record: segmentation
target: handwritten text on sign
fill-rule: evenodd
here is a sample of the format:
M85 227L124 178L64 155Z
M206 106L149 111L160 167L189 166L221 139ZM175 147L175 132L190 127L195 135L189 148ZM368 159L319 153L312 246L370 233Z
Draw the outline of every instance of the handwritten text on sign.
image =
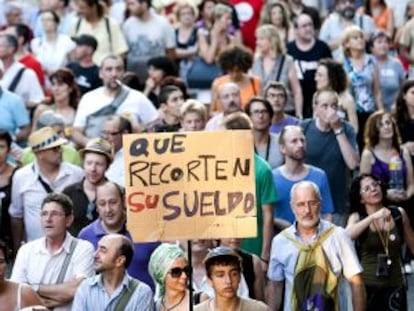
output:
M211 132L141 134L124 135L123 142L125 157L128 227L135 241L151 241L202 238L243 237L257 236L256 217L253 149L253 140L251 131L219 131Z

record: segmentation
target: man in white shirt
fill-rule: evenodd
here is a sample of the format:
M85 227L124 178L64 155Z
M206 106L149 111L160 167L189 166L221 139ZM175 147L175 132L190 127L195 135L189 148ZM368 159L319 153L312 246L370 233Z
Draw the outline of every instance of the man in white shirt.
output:
M73 207L72 202L65 194L51 193L46 196L42 203L40 215L42 227L45 237L27 243L20 248L13 269L11 279L14 281L29 284L38 294L41 298L44 305L55 311L70 311L73 298L78 287L83 279L93 275L94 253L94 249L91 243L83 240L79 240L71 236L67 231L67 229L73 221Z
M130 115L133 121L135 127L146 126L150 123L154 122L158 117L158 112L146 96L140 92L129 88L121 84L120 80L124 71L124 64L122 58L118 56L106 56L102 62L100 69L100 77L103 82L103 86L87 93L82 97L77 110L74 122L73 138L78 145L85 146L88 140L95 137L88 137L87 133L91 126L91 117L98 115L102 109L110 109L113 105L113 111L108 112L106 116L114 114L125 114ZM124 92L125 95L122 100L119 99ZM99 129L95 136L98 136L101 134ZM116 105L113 102L118 101Z
M36 105L43 101L44 97L43 91L35 72L16 61L15 57L18 47L18 43L17 38L9 34L0 35L0 60L2 60L5 68L3 78L0 82L1 86L13 92L22 97L28 109L34 108Z
M66 141L56 134L56 132L50 127L44 127L32 133L29 137L29 145L35 154L36 159L34 163L18 169L13 177L11 201L9 212L11 217L14 251L16 251L24 240L31 241L39 238L43 236L43 232L40 220L40 209L41 203L48 193L53 192L60 192L67 186L81 180L83 176L83 170L79 167L62 161L62 151L61 147Z

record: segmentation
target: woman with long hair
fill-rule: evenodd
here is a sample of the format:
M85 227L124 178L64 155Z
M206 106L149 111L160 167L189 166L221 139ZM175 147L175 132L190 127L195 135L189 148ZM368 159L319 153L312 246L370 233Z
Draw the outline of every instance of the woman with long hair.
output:
M356 113L354 98L353 98L348 89L348 81L347 76L341 63L331 59L324 59L319 62L315 75L316 89L318 91L325 89L330 89L334 91L338 94L338 110L340 111L342 118L348 121L353 127L356 133L358 133L358 121Z
M407 299L404 276L402 272L401 247L404 242L408 245L410 252L414 252L414 234L405 211L399 207L389 207L386 202L386 188L379 178L372 174L362 174L352 182L350 190L350 215L346 229L352 239L356 241L356 246L363 269L363 275L367 296L367 311L387 311L392 310L407 311Z
M279 36L277 29L272 25L263 25L256 29L257 46L256 47L256 56L253 63L251 71L252 74L260 78L263 90L270 81L280 81L286 85L288 93L288 98L285 110L288 113L296 116L302 119L303 113L303 98L300 83L296 71L293 58L286 53L285 45Z
M376 29L380 30L385 31L391 39L394 35L394 23L393 10L389 7L387 5L385 0L364 0L364 4L361 8L361 13L371 16L375 24Z
M294 30L292 25L290 21L289 11L285 4L281 2L269 1L263 6L261 13L260 21L260 25L268 25L268 24L272 25L276 28L280 38L283 42L287 43L294 40Z
M366 43L363 31L357 26L350 26L345 31L342 37L342 45L344 56L343 64L348 77L350 92L355 101L358 120L358 127L360 130L357 137L359 148L363 149L363 129L370 114L375 111L383 108L379 78L379 70L374 57L365 52Z
M70 138L71 134L71 131L79 99L79 90L75 81L75 77L70 69L62 68L53 73L50 77L51 84L52 98L51 104L42 104L38 105L34 113L33 120L33 129L37 129L37 121L42 113L47 110L52 110L62 116L65 121L65 135Z
M401 140L398 128L392 116L388 113L381 110L374 113L368 118L365 129L364 134L365 147L361 155L360 172L377 176L384 184L388 185L386 196L389 201L394 204L398 204L404 206L414 194L414 174L410 154L407 149L401 146ZM391 181L390 162L392 158L398 156L401 166L401 176L404 189L394 189L391 185Z

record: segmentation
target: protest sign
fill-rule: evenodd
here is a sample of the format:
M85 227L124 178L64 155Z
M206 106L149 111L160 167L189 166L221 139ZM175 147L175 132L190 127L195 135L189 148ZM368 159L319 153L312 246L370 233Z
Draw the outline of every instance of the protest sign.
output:
M187 239L209 239L229 237L253 237L257 235L257 230L253 146L253 139L251 131L218 131L216 132L191 132L169 133L137 134L124 135L123 139L126 180L127 226L135 242L164 241Z

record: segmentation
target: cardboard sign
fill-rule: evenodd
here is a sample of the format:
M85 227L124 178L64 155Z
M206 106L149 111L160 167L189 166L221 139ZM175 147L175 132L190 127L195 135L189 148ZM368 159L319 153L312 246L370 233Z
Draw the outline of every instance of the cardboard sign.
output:
M254 166L253 151L254 153L252 131L217 131L215 132L191 132L124 135L123 139L126 179L127 226L135 242L164 241L187 239L212 239L228 237L253 237L257 235Z

